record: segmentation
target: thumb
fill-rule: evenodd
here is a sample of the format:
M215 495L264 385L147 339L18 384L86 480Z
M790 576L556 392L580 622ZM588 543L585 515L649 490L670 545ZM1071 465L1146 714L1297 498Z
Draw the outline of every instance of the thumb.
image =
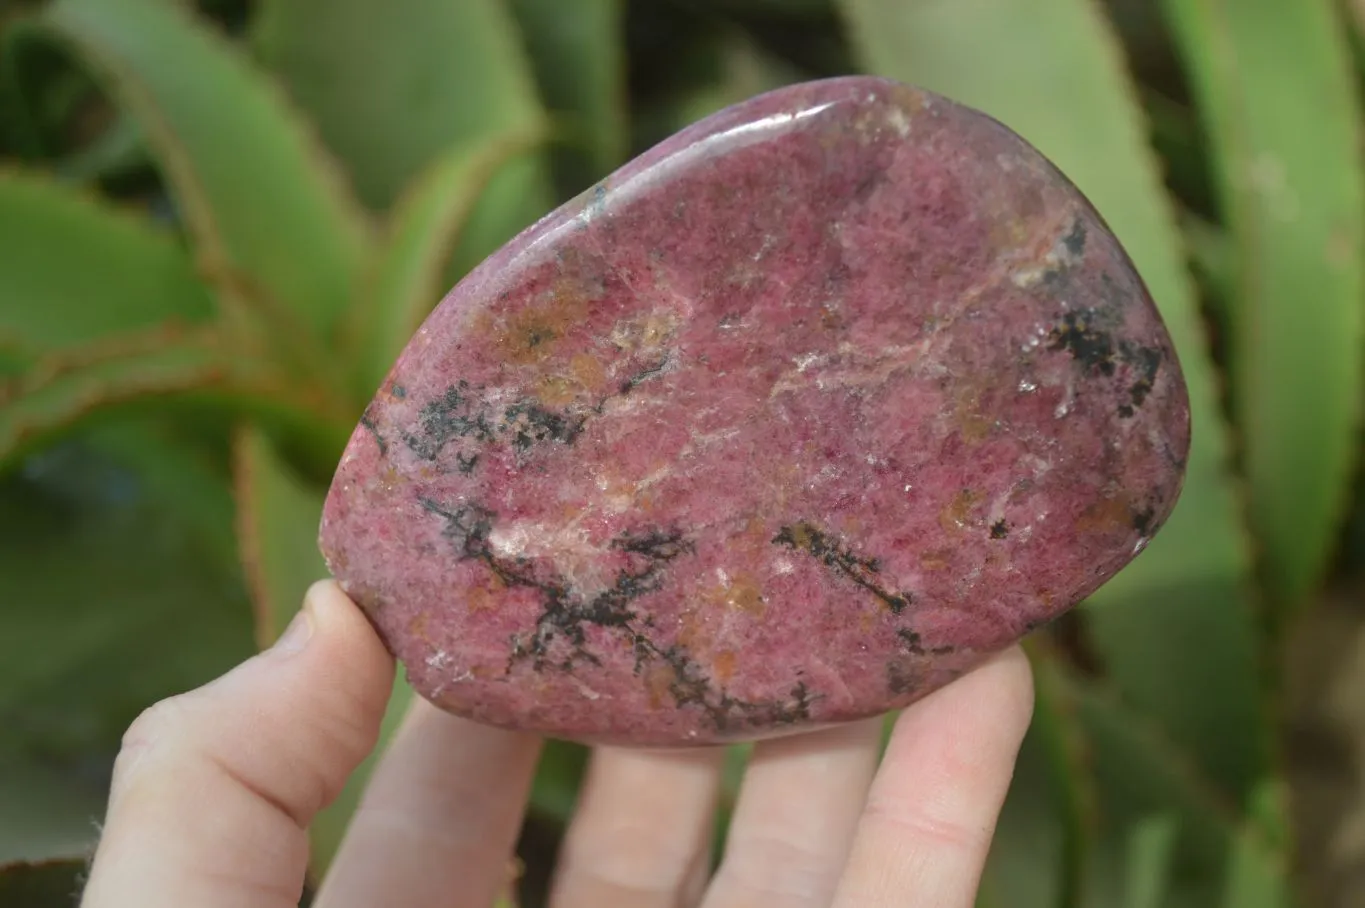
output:
M308 855L307 826L316 813L336 796L344 782L374 746L393 678L393 661L360 610L329 580L310 588L302 611L274 646L200 689L162 701L142 714L127 731L115 766L106 822L81 905L89 908L183 906L298 906Z

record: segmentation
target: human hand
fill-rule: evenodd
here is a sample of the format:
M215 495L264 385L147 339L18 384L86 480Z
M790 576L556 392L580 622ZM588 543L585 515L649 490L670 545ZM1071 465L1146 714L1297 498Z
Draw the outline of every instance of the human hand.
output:
M597 748L561 852L550 903L555 908L636 908L672 906L797 908L972 905L995 824L1033 707L1029 665L1017 647L902 712L879 769L876 761L880 722L876 720L756 744L735 810L723 862L713 874L708 859L723 748L653 751ZM106 822L82 903L85 908L159 908L165 906L293 908L300 898L308 851L307 825L374 747L393 676L393 662L361 613L331 581L311 588L303 612L277 645L202 688L164 701L143 714L129 730L117 760ZM377 769L315 904L319 908L442 906L489 908L502 886L540 747L534 736L483 727L448 715L418 700Z

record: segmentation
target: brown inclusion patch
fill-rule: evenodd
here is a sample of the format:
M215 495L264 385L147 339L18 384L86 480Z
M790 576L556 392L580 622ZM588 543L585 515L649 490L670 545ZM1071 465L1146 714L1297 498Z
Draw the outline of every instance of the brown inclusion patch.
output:
M952 532L964 530L972 521L972 511L981 499L980 493L971 489L962 489L940 513L940 525L946 531Z
M466 595L466 606L471 613L494 611L499 607L504 595L505 585L493 577L488 584L473 586Z
M1076 522L1076 531L1081 532L1098 532L1102 533L1128 529L1131 525L1132 515L1129 496L1125 493L1120 493L1111 498L1101 499L1085 509Z
M713 675L716 681L722 685L727 684L733 675L737 661L736 652L729 650L718 652L713 661Z
M945 570L950 566L951 551L944 549L934 549L922 553L920 557L920 565L924 570L933 571Z
M753 576L748 574L739 574L712 588L705 597L710 601L755 617L761 617L766 609L766 602L762 594L761 586Z
M644 672L644 681L648 699L649 708L653 710L660 710L666 705L672 703L671 691L678 679L677 673L671 664L657 662L648 666Z
M598 284L570 278L559 278L550 289L524 308L499 318L500 313L493 308L480 314L475 330L490 337L497 352L508 361L521 365L544 363L555 355L556 343L575 328L583 325L589 315L593 302L601 297L602 289Z
M982 412L981 401L983 390L980 385L972 384L960 389L955 396L954 411L961 435L965 442L974 443L984 440L990 433L995 421L994 417Z

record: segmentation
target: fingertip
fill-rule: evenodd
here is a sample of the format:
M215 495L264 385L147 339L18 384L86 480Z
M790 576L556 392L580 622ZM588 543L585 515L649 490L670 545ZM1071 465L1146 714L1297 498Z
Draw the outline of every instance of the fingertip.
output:
M326 607L358 610L358 606L347 595L335 579L329 577L316 580L309 587L304 596L304 602L306 609L320 603L326 603Z
M1036 696L1032 663L1022 646L1015 645L992 657L976 671L983 674L976 680L993 697L998 699L1003 714L1014 718L1014 724L1020 727L1020 736L1032 718Z
M360 608L346 593L335 579L327 578L313 582L306 592L303 601L303 611L313 616L316 621L327 626L331 631L360 636L373 636L377 639L373 626Z
M388 701L395 660L368 617L333 578L314 582L305 594L302 612L307 616L323 646L329 650L325 658L326 667L344 670L348 675L359 676L350 686L353 690L374 694L366 699L366 706L382 708Z
M1011 666L1013 671L1026 670L1031 674L1030 661L1022 645L1016 643L989 658L988 663L999 663Z
M889 747L896 748L899 739L907 739L924 734L930 728L953 734L975 734L1017 749L1032 719L1035 691L1031 662L1021 646L1016 645L992 655L975 668L909 707L897 719Z

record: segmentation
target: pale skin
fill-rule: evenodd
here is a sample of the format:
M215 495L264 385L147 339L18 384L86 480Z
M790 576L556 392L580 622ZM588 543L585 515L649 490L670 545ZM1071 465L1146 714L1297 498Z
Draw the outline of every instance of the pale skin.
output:
M880 764L877 720L757 744L745 776L722 862L713 870L708 861L722 751L717 748L664 752L598 747L560 854L550 903L553 908L863 908L972 906L997 819L1034 704L1028 663L1016 647L902 712ZM159 703L131 725L116 764L107 817L82 903L85 908L247 908L293 908L300 899L308 853L307 826L375 745L395 665L357 607L329 580L310 589L303 610L280 643L204 687ZM315 903L320 908L436 906L490 908L503 884L541 744L538 737L475 725L417 701L378 768Z

